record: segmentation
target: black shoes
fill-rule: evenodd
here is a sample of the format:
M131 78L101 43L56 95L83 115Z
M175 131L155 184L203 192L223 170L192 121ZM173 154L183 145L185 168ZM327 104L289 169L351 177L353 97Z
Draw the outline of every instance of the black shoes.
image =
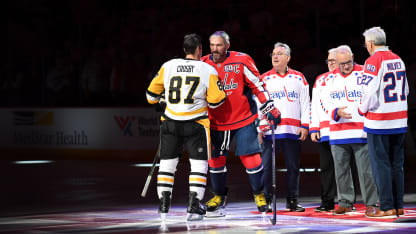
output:
M321 206L314 209L315 212L330 212L334 211L334 207L335 208L333 204L333 206L329 206L321 205Z
M290 199L292 200L288 200L286 204L286 210L292 212L304 212L305 210L305 208L298 204L297 199Z

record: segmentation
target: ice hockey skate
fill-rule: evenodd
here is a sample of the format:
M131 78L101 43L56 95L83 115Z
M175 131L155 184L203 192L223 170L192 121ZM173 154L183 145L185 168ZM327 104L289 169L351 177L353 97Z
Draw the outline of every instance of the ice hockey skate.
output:
M226 204L227 196L215 195L215 196L210 199L210 200L206 202L206 205L207 211L205 216L210 218L213 217L223 217L226 215L225 208Z
M187 212L187 216L186 219L187 221L202 220L204 215L206 214L206 211L204 206L200 204L200 200L197 197L197 193L195 192L190 192L189 197Z
M167 191L163 191L162 194L162 198L160 199L159 212L160 218L163 220L165 220L170 207L171 199L171 192Z
M266 197L265 199L264 193L258 193L260 194L255 194L254 197L255 202L257 206L259 212L265 213L267 210L267 206Z

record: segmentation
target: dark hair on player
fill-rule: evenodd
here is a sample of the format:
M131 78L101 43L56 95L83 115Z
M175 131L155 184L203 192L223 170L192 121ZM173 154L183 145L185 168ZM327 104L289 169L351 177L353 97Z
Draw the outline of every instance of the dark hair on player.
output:
M183 46L185 53L186 54L194 54L197 47L201 46L202 44L202 40L200 36L196 34L192 33L194 34L189 34L185 35L184 39Z

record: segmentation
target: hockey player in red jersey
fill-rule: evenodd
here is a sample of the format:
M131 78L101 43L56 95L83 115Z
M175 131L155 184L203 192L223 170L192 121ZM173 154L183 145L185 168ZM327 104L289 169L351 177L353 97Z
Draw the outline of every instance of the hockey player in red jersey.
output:
M258 209L261 212L265 212L267 205L263 191L263 167L260 154L261 150L255 123L257 116L257 106L252 97L253 93L258 98L261 104L260 110L267 118L271 122L276 125L280 122L280 113L273 103L259 78L259 73L252 58L246 54L240 52L228 51L230 44L229 37L227 33L223 31L218 31L209 36L210 44L211 54L201 57L203 61L215 67L219 75L220 81L227 96L225 103L221 106L215 109L209 109L209 113L211 125L212 158L209 161L209 167L212 190L215 196L207 202L207 216L221 216L225 215L225 209L227 192L226 183L226 159L229 153L230 143L234 137L236 141L236 148L235 155L239 156L242 163L246 169L254 195L254 199Z

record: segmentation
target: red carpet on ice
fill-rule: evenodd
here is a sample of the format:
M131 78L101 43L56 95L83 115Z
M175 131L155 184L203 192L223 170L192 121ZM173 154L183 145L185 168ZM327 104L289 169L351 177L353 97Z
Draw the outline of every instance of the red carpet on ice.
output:
M365 216L366 206L363 204L355 204L356 211L350 212L343 215L335 215L331 212L315 212L314 209L315 207L305 209L305 212L291 212L284 210L277 210L276 214L279 215L300 216L305 217L321 218L338 219L364 220L368 221L387 222L404 222L412 220L416 220L416 208L404 208L404 214L398 218L386 219L382 219L368 218ZM256 211L251 211L251 213L260 214L260 212ZM335 209L339 208L335 205ZM272 214L271 212L266 214Z

